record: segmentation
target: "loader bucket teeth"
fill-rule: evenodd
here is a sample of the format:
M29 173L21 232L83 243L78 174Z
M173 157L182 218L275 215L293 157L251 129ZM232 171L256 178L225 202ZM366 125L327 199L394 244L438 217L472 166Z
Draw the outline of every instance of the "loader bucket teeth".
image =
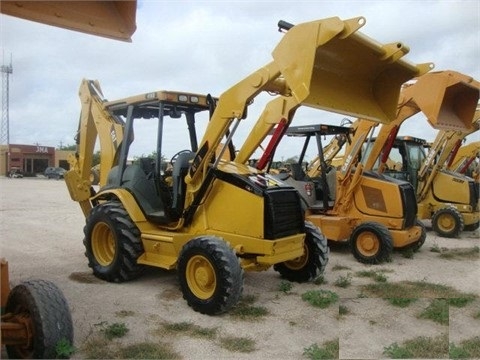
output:
M467 131L473 131L472 119L474 119L476 106L479 100L479 83L470 77L453 71L443 71L441 72L434 72L421 76L417 81L415 85L415 93L413 97L417 105L427 118L428 122L436 129Z
M357 31L365 22L365 18L359 17L343 21L336 17L300 24L288 30L272 53L273 57L296 99L304 105L357 117L388 123L395 120L400 90L403 83L430 70L433 66L419 67L401 59L410 50L401 43L382 45Z

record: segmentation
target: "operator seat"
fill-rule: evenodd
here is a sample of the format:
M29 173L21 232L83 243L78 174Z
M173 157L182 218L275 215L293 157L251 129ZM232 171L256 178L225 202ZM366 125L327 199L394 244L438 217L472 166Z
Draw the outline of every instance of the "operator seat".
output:
M190 161L195 157L195 152L187 152L179 155L175 162L173 166L172 174L172 178L173 182L172 189L173 198L172 203L171 215L177 217L177 220L182 214L184 205L186 190L186 184L184 179L188 171L190 165Z

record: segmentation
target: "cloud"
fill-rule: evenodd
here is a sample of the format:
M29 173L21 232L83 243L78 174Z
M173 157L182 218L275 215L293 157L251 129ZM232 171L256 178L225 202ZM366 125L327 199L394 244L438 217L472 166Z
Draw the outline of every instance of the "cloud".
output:
M105 96L110 100L161 89L208 93L218 96L232 85L270 61L272 51L283 35L277 31L277 22L281 19L295 23L337 16L343 19L365 15L367 22L360 32L382 43L402 41L411 49L406 58L413 63L434 62L437 70L455 70L479 79L480 37L479 32L480 6L478 1L325 1L161 1L139 1L137 12L137 30L130 44L60 29L3 15L0 16L2 50L7 63L13 55L13 72L10 83L10 138L12 143L38 144L48 146L73 143L80 110L78 88L83 78L99 79ZM409 132L431 140L436 133L423 118L405 122L401 132ZM259 100L249 110L250 118L244 121L239 132L246 134L260 113L265 101ZM315 121L319 118L337 125L344 116L328 114L314 116L307 113L297 122ZM169 155L183 148L186 144L166 139L165 146ZM172 126L172 139L186 137L177 126ZM146 154L152 152L146 148L137 150ZM288 148L283 156L290 157ZM151 136L148 131L143 136Z

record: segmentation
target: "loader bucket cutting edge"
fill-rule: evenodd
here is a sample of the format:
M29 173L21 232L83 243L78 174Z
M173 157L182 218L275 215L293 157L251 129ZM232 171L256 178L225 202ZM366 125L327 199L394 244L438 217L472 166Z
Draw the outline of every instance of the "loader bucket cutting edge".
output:
M422 73L420 68L401 59L409 50L401 43L382 45L357 31L363 24L360 17L344 21L337 18L331 18L301 24L290 29L274 50L272 54L287 82L290 86L293 94L302 105L318 108L389 124L395 118L402 84Z

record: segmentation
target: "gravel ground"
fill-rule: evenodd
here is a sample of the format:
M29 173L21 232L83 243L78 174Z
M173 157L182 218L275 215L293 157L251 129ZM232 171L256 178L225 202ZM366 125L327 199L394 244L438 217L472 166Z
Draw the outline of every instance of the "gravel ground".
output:
M382 270L389 283L400 281L422 281L449 286L459 291L480 296L480 260L478 255L465 259L443 259L431 248L471 248L480 245L479 232L464 232L459 240L442 238L429 231L425 244L413 258L407 258L395 251L391 262L377 266L369 266L356 262L345 246L333 245L323 284L294 284L290 291L281 291L284 283L273 269L258 273L247 273L245 279L244 296L255 296L254 305L268 309L268 314L254 321L242 320L228 314L217 316L205 316L191 310L182 298L176 273L152 268L140 279L128 283L114 284L95 279L88 267L82 242L84 219L79 206L70 199L64 182L40 178L0 179L0 211L1 255L9 261L11 285L33 278L49 279L59 286L69 303L74 325L76 354L72 358L86 358L86 344L97 335L101 324L123 323L130 329L126 336L117 341L119 346L147 341L170 343L176 353L185 359L233 358L238 359L302 359L305 347L339 339L339 354L341 359L377 359L382 357L385 346L420 336L431 337L448 333L450 343L480 336L480 320L473 315L480 313L480 300L476 300L461 308L449 307L450 325L441 325L426 319L419 319L417 315L430 304L431 299L420 299L407 308L394 307L383 299L359 296L363 285L375 282L371 278L358 277L358 270ZM198 337L185 334L158 334L164 323L190 322L203 328L216 329L216 336L212 338ZM320 289L334 291L339 297L339 301L326 309L315 308L301 299L301 295L307 291ZM229 351L220 345L222 340L228 337L251 338L254 342L254 351L247 353ZM344 288L335 285L342 278L351 284ZM347 314L339 316L339 305L349 310Z

